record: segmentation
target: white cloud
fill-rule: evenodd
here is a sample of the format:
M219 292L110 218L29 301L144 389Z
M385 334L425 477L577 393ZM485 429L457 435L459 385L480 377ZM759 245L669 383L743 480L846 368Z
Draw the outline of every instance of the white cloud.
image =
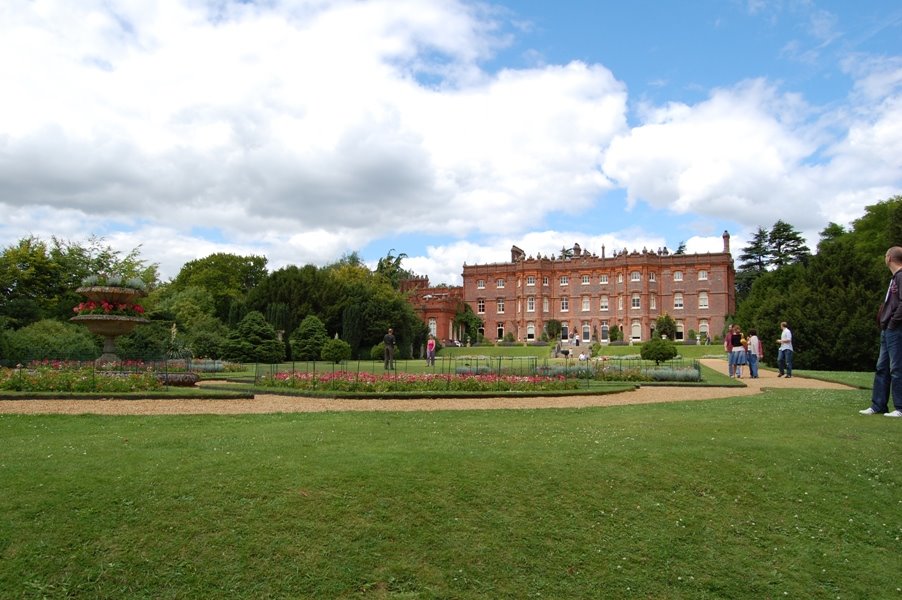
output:
M7 4L0 14L0 55L19 58L0 62L5 91L0 100L0 204L9 212L25 206L78 212L89 231L101 227L105 219L145 222L189 238L192 227L218 228L227 239L271 253L284 244L295 250L294 262L321 262L329 251L343 252L400 232L518 231L552 211L585 207L611 185L599 170L604 146L626 126L626 91L604 67L575 63L489 75L478 64L506 41L488 8L456 1L282 2L263 4L181 2L147 3L58 1ZM496 217L490 220L471 217L489 207ZM7 226L5 238L21 233Z

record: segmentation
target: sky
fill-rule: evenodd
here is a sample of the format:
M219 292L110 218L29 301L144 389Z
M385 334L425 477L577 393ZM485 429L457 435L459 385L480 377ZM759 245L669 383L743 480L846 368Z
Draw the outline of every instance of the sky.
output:
M0 248L29 236L80 243L95 235L125 254L134 248L168 280L187 262L218 252L266 256L271 271L290 265L328 265L355 251L370 267L386 254L406 254L402 266L437 283L460 284L463 265L509 261L512 244L531 255L551 255L576 243L592 252L685 246L688 252L721 252L727 230L735 258L757 229L784 220L802 232L812 250L828 222L848 226L866 207L902 193L902 5L896 0L631 0L507 0L483 2L464 0L4 0L0 13Z

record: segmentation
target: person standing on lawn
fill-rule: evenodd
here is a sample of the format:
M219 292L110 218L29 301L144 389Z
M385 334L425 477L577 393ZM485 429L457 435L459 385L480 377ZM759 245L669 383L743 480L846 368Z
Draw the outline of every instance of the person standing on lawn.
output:
M427 366L435 366L436 342L435 338L433 334L429 334L428 339L426 345L426 362Z
M749 329L748 346L748 355L749 373L752 378L758 378L759 374L758 369L758 363L761 358L763 358L761 342L757 335L757 331L754 329Z
M778 366L779 372L778 377L784 377L784 373L787 378L792 378L792 362L793 356L792 333L785 321L780 324L782 330L781 337L776 341L779 345L778 356Z
M885 263L891 272L892 276L883 302L878 313L878 323L881 329L879 351L872 389L872 402L870 407L859 412L864 415L883 414L888 417L902 417L902 247L894 246L887 250L885 257ZM892 393L894 410L887 413L890 393Z
M394 361L395 339L392 328L389 328L383 340L384 346L384 367L386 370L394 368Z

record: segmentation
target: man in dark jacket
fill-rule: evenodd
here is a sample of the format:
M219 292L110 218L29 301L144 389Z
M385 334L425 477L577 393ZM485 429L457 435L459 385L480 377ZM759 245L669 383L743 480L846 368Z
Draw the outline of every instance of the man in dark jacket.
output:
M864 415L883 414L888 417L902 417L902 247L894 246L885 253L885 263L893 274L878 315L878 319L881 331L879 354L876 366L872 394L872 403L870 407L859 412ZM888 412L888 402L892 391L894 411Z
M393 329L389 328L383 340L384 344L384 367L386 370L395 368L394 367L395 336L393 334Z

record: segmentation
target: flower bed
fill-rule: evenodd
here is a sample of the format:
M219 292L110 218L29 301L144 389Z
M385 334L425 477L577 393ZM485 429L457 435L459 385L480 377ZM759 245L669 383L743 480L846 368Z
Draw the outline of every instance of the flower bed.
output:
M444 374L387 374L377 375L360 372L337 371L333 373L282 372L263 378L259 384L266 387L283 387L295 390L308 390L354 392L413 392L446 391L487 392L500 391L550 391L578 389L579 385L577 381L565 377L523 376L485 374L456 375Z
M158 379L153 371L109 371L99 370L91 366L70 367L63 363L56 363L27 368L0 369L0 390L9 391L44 392L95 392L114 393L159 390L164 387Z

